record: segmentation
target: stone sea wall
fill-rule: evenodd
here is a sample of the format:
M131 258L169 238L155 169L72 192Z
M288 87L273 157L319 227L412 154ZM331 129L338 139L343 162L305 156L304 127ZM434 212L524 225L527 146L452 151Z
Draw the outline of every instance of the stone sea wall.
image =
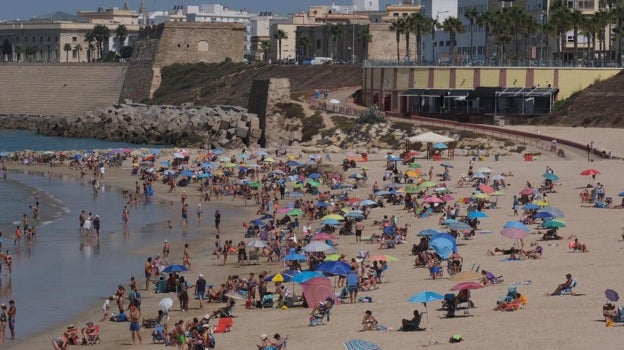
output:
M245 108L234 106L190 107L145 105L141 104L117 104L110 107L90 112L80 116L70 117L6 115L0 117L0 128L11 129L26 129L37 130L40 134L52 136L93 138L144 144L168 144L177 146L207 148L218 147L231 149L246 146L257 146L261 135L260 121L257 115L249 113Z

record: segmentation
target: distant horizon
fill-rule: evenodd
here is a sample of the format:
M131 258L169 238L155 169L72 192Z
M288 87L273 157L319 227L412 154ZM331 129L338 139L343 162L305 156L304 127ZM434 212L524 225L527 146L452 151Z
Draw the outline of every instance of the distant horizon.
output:
M278 0L207 0L192 1L186 0L144 0L148 11L166 10L171 9L176 5L222 4L236 10L243 9L251 13L270 12L280 15L286 15L307 10L310 5L329 5L334 4L340 6L352 5L353 0L298 0L294 1ZM1 20L11 21L16 20L28 20L34 17L58 11L74 15L79 11L95 11L99 8L122 8L126 2L131 9L138 12L142 0L63 0L47 1L42 4L37 0L21 0L8 6L3 6Z

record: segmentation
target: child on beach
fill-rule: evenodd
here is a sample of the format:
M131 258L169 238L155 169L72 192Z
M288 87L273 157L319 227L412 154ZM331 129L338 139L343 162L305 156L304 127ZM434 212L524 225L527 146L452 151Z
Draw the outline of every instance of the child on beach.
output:
M108 319L108 315L110 308L110 300L107 298L102 306L103 318L99 321L102 322Z

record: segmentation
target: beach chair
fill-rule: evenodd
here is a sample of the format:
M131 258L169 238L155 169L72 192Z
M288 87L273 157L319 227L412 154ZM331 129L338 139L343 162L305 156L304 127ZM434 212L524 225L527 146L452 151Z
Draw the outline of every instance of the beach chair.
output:
M564 296L567 295L574 295L573 290L577 285L577 279L578 278L574 277L572 282L569 287L568 287L564 289L560 292L560 295Z
M253 249L249 251L247 257L247 264L250 265L252 264L255 265L260 263L258 250L254 249Z
M273 308L274 302L274 300L273 293L266 293L262 298L262 308Z
M232 311L236 302L232 299L230 299L228 305L220 309L215 316L221 318L230 318L235 317L232 315Z
M334 301L332 297L327 297L325 301L319 309L319 311L310 317L310 322L309 326L315 326L325 324L323 320L326 318L328 323L330 319L330 312L333 307Z
M155 326L153 331L152 334L152 342L155 344L164 344L165 340L164 326L158 325L156 326Z

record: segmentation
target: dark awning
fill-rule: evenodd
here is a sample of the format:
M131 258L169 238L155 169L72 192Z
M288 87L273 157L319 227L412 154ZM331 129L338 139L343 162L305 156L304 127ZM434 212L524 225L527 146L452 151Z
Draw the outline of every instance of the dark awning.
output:
M557 88L547 87L539 87L535 88L529 87L522 88L516 87L507 87L495 93L497 97L547 97L551 96L555 94L559 91Z
M409 89L404 92L398 95L401 96L420 96L424 94L426 90L427 89Z
M470 100L489 98L495 98L496 94L496 92L501 88L497 87L478 87L468 94L467 99Z
M446 95L449 91L449 89L427 89L423 94L423 96L436 97L442 97L442 95Z
M451 97L466 96L473 90L461 89L452 89L447 92L446 97Z
M539 87L534 89L527 94L527 97L546 97L557 94L560 90L557 88L545 88Z

